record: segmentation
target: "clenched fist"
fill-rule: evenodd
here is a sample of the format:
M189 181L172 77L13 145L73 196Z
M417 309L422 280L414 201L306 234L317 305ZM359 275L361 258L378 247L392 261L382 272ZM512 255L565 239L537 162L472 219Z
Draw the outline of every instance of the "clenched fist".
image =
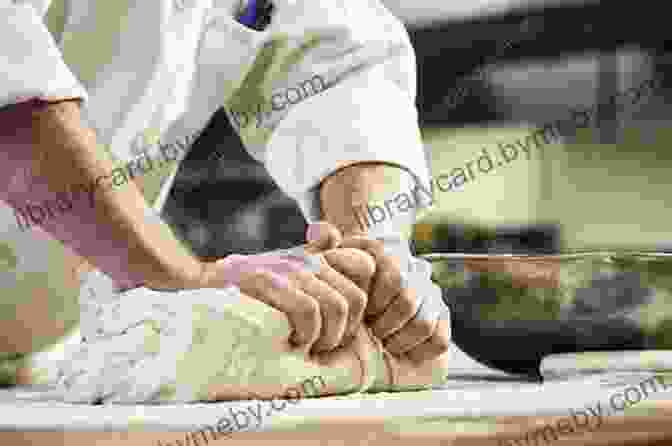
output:
M396 356L403 355L412 361L421 362L437 358L448 350L450 343L450 327L449 310L442 301L441 290L431 279L431 265L426 261L412 257L406 241L399 239L376 240L363 236L355 236L344 239L336 228L326 223L311 225L307 238L315 246L349 248L353 252L366 253L374 263L373 277L369 277L369 264L353 262L349 271L339 270L342 274L354 281L366 292L367 302L364 317L364 323L371 328L375 336L382 340L387 351ZM356 276L356 268L361 265L360 277ZM364 283L362 277L368 278Z

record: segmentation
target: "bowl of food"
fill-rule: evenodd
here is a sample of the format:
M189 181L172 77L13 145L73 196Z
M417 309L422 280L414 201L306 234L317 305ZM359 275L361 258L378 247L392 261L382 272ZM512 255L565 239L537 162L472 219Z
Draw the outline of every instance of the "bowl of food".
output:
M544 358L552 355L591 352L632 352L672 350L672 253L605 251L550 255L464 254L426 254L421 256L433 263L433 278L442 287L444 300L451 310L451 323L454 342L469 355L484 364L507 372L541 378L540 364Z

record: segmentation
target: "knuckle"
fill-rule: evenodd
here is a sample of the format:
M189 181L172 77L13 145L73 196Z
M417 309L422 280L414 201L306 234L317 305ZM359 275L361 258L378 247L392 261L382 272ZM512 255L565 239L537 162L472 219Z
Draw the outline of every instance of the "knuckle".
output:
M441 353L439 352L432 351L426 348L417 348L412 351L407 353L407 354L412 360L418 364L421 364L425 362L430 361L441 355Z
M376 262L374 257L369 253L363 250L352 248L343 248L342 253L358 271L361 276L367 277L371 277L374 275L376 268Z
M329 301L328 307L328 311L337 319L344 319L347 315L349 310L349 306L348 302L344 299L334 299Z
M376 239L372 239L367 237L358 237L354 239L354 244L351 245L363 250L373 255L374 257L382 254L384 245L382 241ZM350 243L345 243L346 246L350 245Z
M438 331L432 338L432 343L435 347L436 350L442 353L448 351L451 345L451 341L450 337L448 333Z
M259 285L264 285L268 286L275 283L274 276L272 272L265 270L254 270L249 273L248 277L251 281L255 282Z
M349 304L349 311L359 313L363 312L367 304L368 300L366 293L359 289L355 289L352 293Z
M380 292L380 290L375 290L369 297L365 311L368 315L372 316L374 315L378 316L382 316L384 312L388 312L391 310L396 312L398 310L393 307L391 308L389 307L394 304L395 297L394 293L388 293Z
M384 245L383 241L376 239L369 239L368 241L368 245L370 249L377 251L382 251L384 247Z
M415 320L415 331L417 335L423 338L427 338L431 337L434 332L437 324L433 321L426 320Z
M369 253L361 250L357 250L353 249L352 254L361 261L363 274L368 277L372 277L375 273L376 269L376 261L374 257Z
M314 280L315 276L317 275L312 272L307 270L302 269L288 274L288 276L302 283ZM321 267L322 271L323 267Z
M391 268L386 268L381 270L377 278L377 285L387 290L393 291L397 292L401 290L401 274L397 271Z
M242 273L240 278L238 281L238 285L241 291L251 293L257 294L264 291L268 289L271 283L270 277L266 277L263 272L255 271Z
M327 264L344 275L349 278L368 282L374 276L376 269L376 263L373 257L369 254L359 249L351 248L338 248L325 253Z
M400 294L397 300L397 307L400 314L405 315L411 314L412 315L417 313L419 306L416 298L414 294L407 292L405 292Z
M301 319L313 322L320 320L320 308L319 304L315 301L311 299L305 299L298 305L297 312Z
M390 353L395 354L397 354L401 352L402 348L402 342L396 338L394 339L385 341L384 344L385 349Z

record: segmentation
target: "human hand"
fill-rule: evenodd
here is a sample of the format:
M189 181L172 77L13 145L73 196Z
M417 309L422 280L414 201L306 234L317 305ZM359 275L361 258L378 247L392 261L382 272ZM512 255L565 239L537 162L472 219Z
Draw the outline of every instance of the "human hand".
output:
M271 306L286 314L294 329L293 341L315 353L329 351L353 339L362 321L367 300L365 290L373 275L375 267L372 257L356 249L329 249L338 241L327 238L319 238L295 251L282 251L253 255L232 255L218 261L205 264L200 288L223 288L234 285L245 294Z
M382 340L387 351L394 355L404 355L413 361L422 362L437 358L448 350L450 343L450 321L447 308L442 301L440 288L431 281L431 266L423 260L413 258L402 239L377 240L362 236L352 236L344 240L340 246L362 250L368 253L373 257L376 267L368 293L368 302L365 312L365 323L370 325L375 336Z

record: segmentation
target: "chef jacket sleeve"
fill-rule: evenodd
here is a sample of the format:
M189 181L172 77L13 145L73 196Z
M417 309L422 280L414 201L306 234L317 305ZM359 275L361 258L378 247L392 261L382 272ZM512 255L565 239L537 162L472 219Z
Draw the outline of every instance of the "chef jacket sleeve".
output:
M66 99L76 99L87 100L86 91L67 66L64 61L54 39L45 26L41 15L45 11L39 11L31 3L22 3L14 4L8 0L0 0L0 40L3 44L0 50L0 107L25 102L32 99L41 99L47 101L54 101Z
M319 219L319 184L329 175L341 168L357 163L375 161L397 166L409 172L414 180L429 190L429 171L422 143L415 103L416 91L415 55L406 28L377 0L277 0L269 26L254 37L261 36L256 57L236 92L225 105L228 114L250 154L263 163L282 190L297 201L308 221Z

